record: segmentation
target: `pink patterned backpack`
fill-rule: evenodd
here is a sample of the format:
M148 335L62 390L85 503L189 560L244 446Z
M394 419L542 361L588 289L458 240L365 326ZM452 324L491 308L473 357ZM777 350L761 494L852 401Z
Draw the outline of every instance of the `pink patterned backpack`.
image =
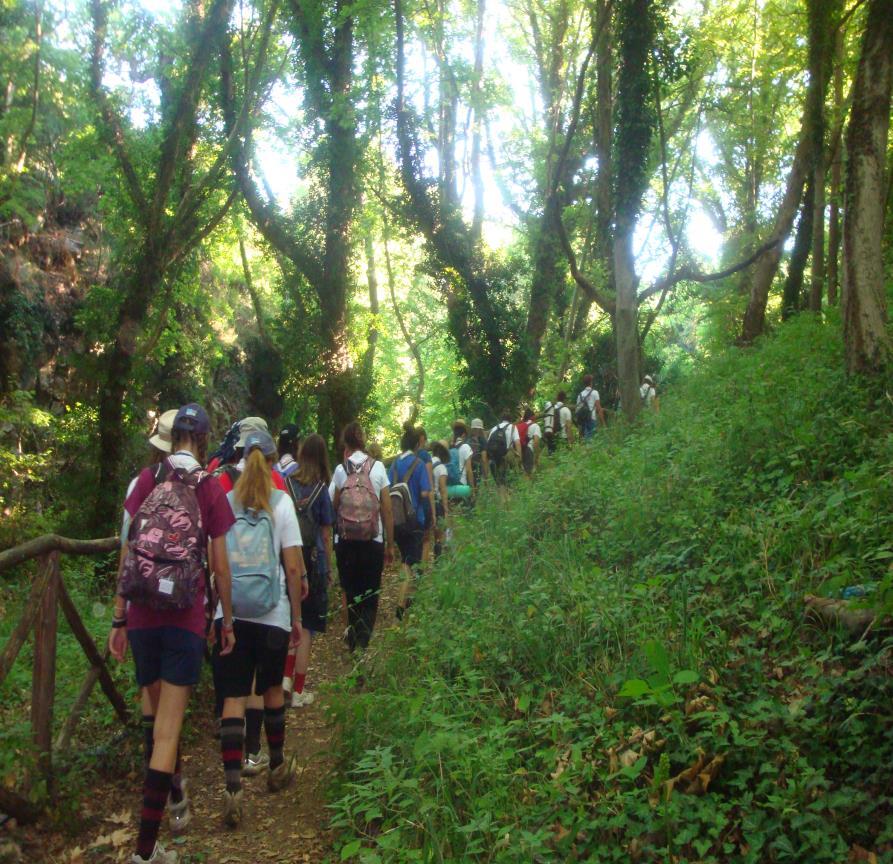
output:
M209 475L200 469L190 472L175 467L166 460L156 475L156 485L143 502L131 522L128 538L128 549L118 586L118 593L130 602L157 610L182 610L192 607L198 591L206 585L205 540L196 488Z

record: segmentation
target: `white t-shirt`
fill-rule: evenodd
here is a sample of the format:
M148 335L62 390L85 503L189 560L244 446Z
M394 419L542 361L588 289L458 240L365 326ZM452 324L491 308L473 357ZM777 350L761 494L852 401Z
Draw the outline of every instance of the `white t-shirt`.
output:
M302 547L302 542L299 525L293 502L290 496L280 490L274 490L274 499L278 491L278 500L273 510L273 537L275 554L280 563L278 568L280 581L280 593L278 605L263 616L256 618L245 618L236 615L240 620L276 627L287 631L291 631L291 620L290 601L288 596L285 570L281 563L281 550L296 547ZM223 618L222 606L219 602L214 618ZM233 498L234 492L229 492L227 497L234 509Z
M641 385L640 390L640 395L642 400L647 407L650 407L656 397L656 390L653 385L650 385L646 382Z
M438 457L433 457L432 462L434 482L435 500L440 503L441 499L439 481L440 477L448 477L448 472L447 468Z
M376 460L370 470L370 478L374 490L381 501L382 490L389 488L389 479L384 464ZM334 503L336 491L342 489L348 479L343 463L336 466L329 488L329 494ZM362 466L369 457L361 451L355 451L348 459L357 469ZM384 541L382 521L379 512L378 531L375 541L380 543Z
M596 405L600 400L599 392L589 386L578 395L576 404L579 406L581 403L585 402L590 411L592 420L597 420L596 409Z
M538 423L532 422L528 427L527 433L528 439L527 445L532 451L534 448L534 439L542 439L542 432Z
M500 427L504 427L502 431L505 437L507 450L511 450L515 442L520 442L520 435L516 426L508 421L502 421L492 428L489 433L488 440Z
M464 441L458 445L458 454L460 477L460 485L468 485L468 478L466 468L469 464L473 456L473 450L469 444Z
M567 439L567 431L568 425L572 423L573 416L571 410L568 406L562 404L559 412L560 416L559 420L560 424L560 428L559 437L563 439Z

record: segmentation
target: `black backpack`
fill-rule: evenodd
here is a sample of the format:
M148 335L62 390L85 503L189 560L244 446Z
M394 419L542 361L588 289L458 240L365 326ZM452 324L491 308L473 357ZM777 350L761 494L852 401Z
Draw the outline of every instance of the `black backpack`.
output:
M489 460L496 465L500 465L505 461L508 451L505 432L511 425L509 422L505 421L492 430L487 440L486 449Z
M588 400L593 391L591 387L581 393L579 398L580 400L576 406L574 419L577 426L583 428L588 423L592 416L592 412L589 405Z
M318 482L309 495L305 497L300 497L300 489L291 476L285 480L290 494L294 502L300 530L304 553L310 552L313 556L317 547L317 540L319 533L319 526L313 511L313 507L324 487L323 482Z
M543 416L543 434L546 439L555 439L559 436L561 429L561 410L563 403L557 402L547 409Z

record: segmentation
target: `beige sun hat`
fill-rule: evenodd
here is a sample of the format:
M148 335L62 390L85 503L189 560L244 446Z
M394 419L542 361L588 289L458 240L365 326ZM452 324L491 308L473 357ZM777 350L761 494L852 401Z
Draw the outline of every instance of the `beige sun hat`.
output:
M471 422L471 430L478 429L484 429L484 425L481 418L474 418Z
M149 438L149 443L158 450L168 453L172 452L172 427L178 412L177 409L172 409L163 413L158 419L155 431Z
M263 418L257 417L246 417L240 421L239 426L240 436L236 446L244 449L248 436L253 432L260 432L269 433L267 422Z

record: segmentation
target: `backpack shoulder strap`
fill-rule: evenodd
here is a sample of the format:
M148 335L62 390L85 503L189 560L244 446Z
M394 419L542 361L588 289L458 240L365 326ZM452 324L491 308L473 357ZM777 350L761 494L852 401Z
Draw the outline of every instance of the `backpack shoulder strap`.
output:
M415 457L415 458L409 469L405 475L402 481L403 482L408 484L411 477L420 461L419 457Z

